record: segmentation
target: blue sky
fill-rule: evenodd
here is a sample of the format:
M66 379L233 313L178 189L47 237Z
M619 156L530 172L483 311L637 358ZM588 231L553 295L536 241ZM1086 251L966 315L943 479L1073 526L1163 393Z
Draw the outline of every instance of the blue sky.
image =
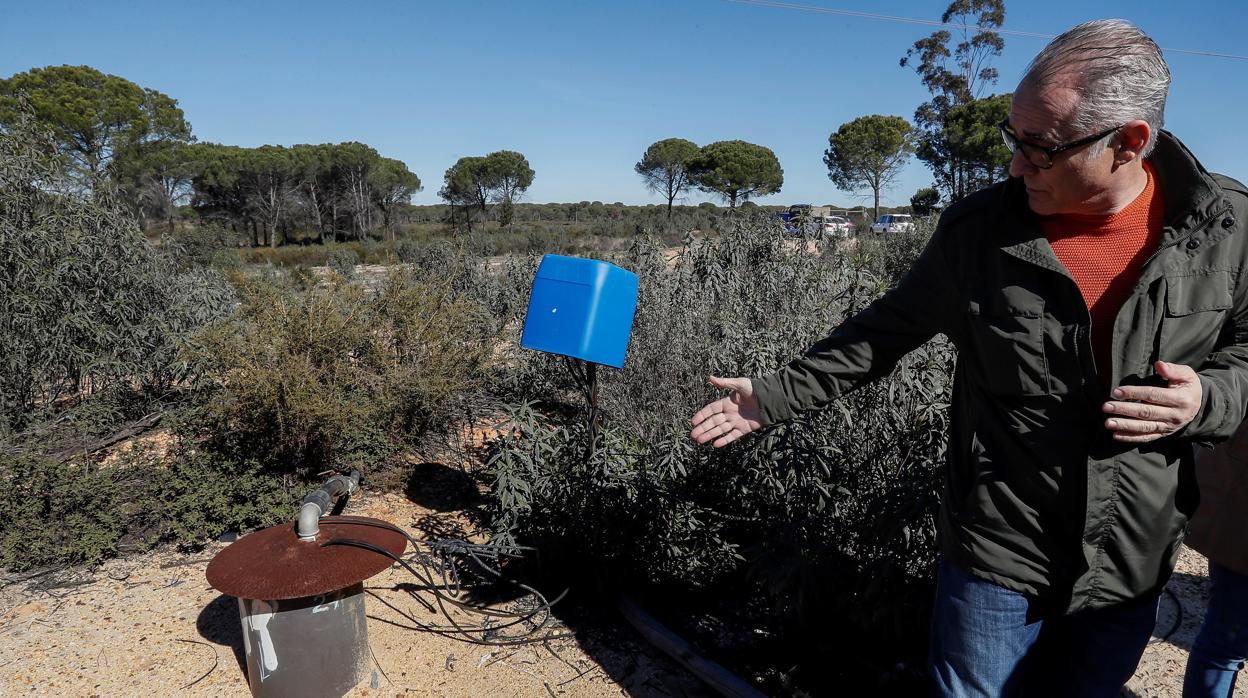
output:
M899 67L898 58L934 27L707 0L358 2L21 2L0 0L0 77L45 65L86 64L177 98L200 140L244 145L361 141L407 163L425 185L413 202L435 204L443 173L458 157L508 149L524 152L537 174L526 201L658 202L631 169L650 142L680 136L701 144L739 138L773 148L786 172L783 190L758 202L862 204L869 197L836 191L821 160L829 134L845 122L870 112L911 117L927 95L912 70ZM1006 0L1006 29L1054 35L1088 18L1122 17L1135 22L1165 47L1248 55L1240 38L1248 24L1246 0L1098 0ZM1239 127L1248 115L1248 61L1168 53L1173 79L1166 124L1212 169L1248 181L1248 141ZM793 0L800 4L930 20L938 19L948 0ZM1011 91L1024 66L1046 41L1007 35L996 92ZM916 159L884 201L901 204L933 178Z

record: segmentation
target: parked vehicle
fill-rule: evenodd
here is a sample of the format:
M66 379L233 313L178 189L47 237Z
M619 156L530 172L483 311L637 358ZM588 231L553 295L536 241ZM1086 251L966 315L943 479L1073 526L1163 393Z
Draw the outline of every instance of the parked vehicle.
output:
M911 215L907 214L882 214L870 227L870 232L884 234L888 233L909 232L913 231L913 221Z
M831 236L848 237L854 232L854 224L846 218L841 216L826 216L822 218L822 228L824 235Z

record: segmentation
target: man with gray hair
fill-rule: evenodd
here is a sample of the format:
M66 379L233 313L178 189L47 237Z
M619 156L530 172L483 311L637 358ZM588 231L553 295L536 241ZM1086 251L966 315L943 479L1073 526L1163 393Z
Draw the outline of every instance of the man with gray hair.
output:
M892 369L902 356L937 334L948 335L960 352L954 378L947 469L938 523L940 547L929 669L939 696L1115 696L1133 673L1155 623L1158 598L1173 569L1186 522L1197 501L1192 445L1227 438L1244 418L1248 396L1248 189L1234 180L1209 173L1177 139L1161 129L1170 75L1157 44L1127 21L1107 20L1085 23L1059 36L1028 66L1000 131L1012 154L1010 178L957 202L945 211L929 244L899 285L778 372L756 379L711 377L712 385L733 391L695 414L691 437L721 447L752 431L824 405Z

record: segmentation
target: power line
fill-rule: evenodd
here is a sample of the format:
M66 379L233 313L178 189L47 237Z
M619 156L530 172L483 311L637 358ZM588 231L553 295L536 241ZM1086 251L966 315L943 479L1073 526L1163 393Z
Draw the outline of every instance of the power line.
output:
M985 31L1006 35L1045 39L1054 39L1056 35L954 23L895 16L859 11L799 4L774 0L725 0L733 3L772 8L869 19L928 26L952 28L966 31L970 30ZM1248 56L1206 51L1171 48L1161 48L1167 52L1248 61Z

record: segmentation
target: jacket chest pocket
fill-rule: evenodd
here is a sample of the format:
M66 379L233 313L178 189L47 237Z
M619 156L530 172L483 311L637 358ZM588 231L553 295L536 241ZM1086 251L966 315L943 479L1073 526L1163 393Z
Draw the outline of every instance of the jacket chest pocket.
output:
M1008 303L990 304L972 300L968 304L966 318L969 325L968 339L973 349L977 365L971 368L983 377L986 389L989 393L1006 396L1036 396L1049 394L1049 376L1044 347L1044 319L1042 307L1024 308Z
M1158 358L1168 362L1187 364L1197 368L1215 348L1233 303L1230 273L1225 271L1215 271L1205 274L1166 278L1165 311L1161 326L1158 348Z

